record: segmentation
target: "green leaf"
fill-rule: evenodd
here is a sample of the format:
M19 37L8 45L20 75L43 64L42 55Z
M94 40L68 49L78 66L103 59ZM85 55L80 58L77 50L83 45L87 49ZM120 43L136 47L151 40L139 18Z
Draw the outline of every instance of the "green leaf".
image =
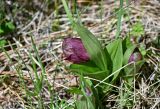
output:
M10 30L14 30L15 28L14 24L11 22L7 22L6 25Z
M83 72L88 73L93 73L101 70L97 67L96 66L93 62L89 61L90 62L87 62L79 64L71 64L70 67L71 70L75 70L79 72L80 72L81 75L81 72L85 73Z
M131 39L131 38L128 34L122 42L123 49L123 53L129 48L133 45L133 44L130 39Z
M143 42L142 44L140 44L139 50L143 57L144 56L145 56L147 52L145 45L146 46Z
M4 35L8 34L14 30L15 30L15 27L11 21L3 21L0 25L0 35Z
M142 23L140 22L135 23L131 28L132 28L130 35L131 34L133 36L138 37L142 35L144 35L145 31L144 33L144 27Z
M102 80L107 76L105 75L109 72L105 71L101 71L99 68L92 66L88 66L85 64L74 64L70 65L70 68L72 72L78 75L84 74L82 75L87 76L95 79Z
M97 98L94 98L94 94L91 88L92 84L93 83L89 80L83 79L85 78L81 75L80 77L81 87L83 95L86 100L87 104L86 108L89 109L96 109L96 105L95 100ZM87 88L88 91L86 91ZM89 96L88 94L89 92Z
M73 94L75 94L82 95L82 91L79 89L75 87L73 87L67 91Z
M100 43L94 35L87 29L83 26L78 24L79 23L75 23L74 22L73 27L77 32L81 38L84 45L90 57L91 61L92 61L102 70L108 70L106 53L104 51ZM107 73L106 75L108 75Z
M0 27L0 34L3 34L4 32Z
M103 109L102 104L99 98L98 94L98 90L96 88L95 89L93 84L92 81L88 80L89 79L84 79L82 75L80 77L81 87L83 95L82 99L80 100L83 101L84 101L85 99L86 103L85 105L86 105L85 109ZM85 102L81 103L83 104Z
M122 43L122 39L117 39L115 40L106 46L106 47L111 58L112 64L112 72L114 72L122 67L123 63L123 54ZM118 76L120 71L119 71L116 73L115 74L112 80L113 82Z
M76 100L75 105L76 103L76 109L87 109L85 108L89 109L87 107L87 102L86 98L82 97L84 98L81 98L81 100Z
M0 48L4 46L5 46L6 42L7 44L6 40L0 40Z
M137 73L140 69L144 63L146 61L142 60L141 61L135 62L135 63L128 66L124 68L125 73L124 78L125 76L125 79L130 86L132 86L133 85L133 81L134 77L136 74L134 73ZM134 66L134 64L135 64L135 65Z

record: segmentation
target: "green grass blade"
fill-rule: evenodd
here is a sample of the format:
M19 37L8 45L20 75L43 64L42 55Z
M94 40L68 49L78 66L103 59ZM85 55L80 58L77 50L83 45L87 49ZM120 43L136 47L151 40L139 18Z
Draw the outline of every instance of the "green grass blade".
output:
M120 7L118 11L118 16L117 27L116 38L118 38L120 34L121 30L122 21L123 13L124 9L123 11L123 0L120 0Z
M70 10L67 5L66 0L62 0L63 5L67 15L71 23L75 21L74 20L72 16L72 14Z

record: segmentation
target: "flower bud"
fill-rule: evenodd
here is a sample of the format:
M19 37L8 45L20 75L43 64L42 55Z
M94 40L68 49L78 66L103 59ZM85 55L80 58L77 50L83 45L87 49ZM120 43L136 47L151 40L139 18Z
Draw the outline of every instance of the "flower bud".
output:
M65 38L62 44L63 56L64 54L65 60L67 60L74 63L80 63L85 62L89 60L89 56L85 48L84 47L84 46L80 38Z
M132 53L129 59L129 63L132 62L136 62L141 60L142 58L142 56L140 52L136 52Z
M85 90L87 96L91 96L92 94L92 92L90 88L88 87L86 87Z

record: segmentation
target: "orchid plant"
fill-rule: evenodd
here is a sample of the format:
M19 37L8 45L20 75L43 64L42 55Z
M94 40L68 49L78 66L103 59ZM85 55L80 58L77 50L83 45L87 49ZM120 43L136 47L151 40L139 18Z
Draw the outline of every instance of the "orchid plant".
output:
M111 90L111 87L102 83L107 83L114 84L118 79L120 75L120 74L127 77L128 75L132 75L135 68L131 65L134 64L134 66L141 66L143 63L143 57L140 51L137 47L137 45L132 43L132 41L130 37L126 37L125 39L118 37L113 41L108 44L107 46L103 47L96 37L86 28L85 27L74 20L67 6L66 0L62 0L65 9L73 28L78 34L81 38L71 38L71 37L64 39L62 46L63 54L65 58L64 59L69 61L73 63L70 66L70 70L76 74L79 75L81 82L81 89L83 89L79 92L83 95L82 100L81 102L79 101L77 104L78 109L80 109L86 106L91 108L87 108L89 109L102 109L102 105L100 102L100 97L99 93L105 93L110 90ZM92 78L92 80L84 79L83 76L88 76L86 77ZM126 79L132 83L133 79ZM79 102L83 105L79 105ZM99 97L96 96L99 95ZM95 104L98 103L98 105Z

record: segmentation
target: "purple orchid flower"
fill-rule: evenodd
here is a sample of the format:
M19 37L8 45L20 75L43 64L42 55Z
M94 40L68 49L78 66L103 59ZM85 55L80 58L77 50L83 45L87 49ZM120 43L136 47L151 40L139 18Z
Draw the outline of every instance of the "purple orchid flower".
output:
M80 63L85 62L89 60L89 56L80 38L65 38L62 44L62 48L65 59L66 60L67 60L74 63Z
M130 57L128 63L129 61L129 63L134 61L135 62L139 61L143 58L142 57L141 53L137 52L133 53L132 53Z

